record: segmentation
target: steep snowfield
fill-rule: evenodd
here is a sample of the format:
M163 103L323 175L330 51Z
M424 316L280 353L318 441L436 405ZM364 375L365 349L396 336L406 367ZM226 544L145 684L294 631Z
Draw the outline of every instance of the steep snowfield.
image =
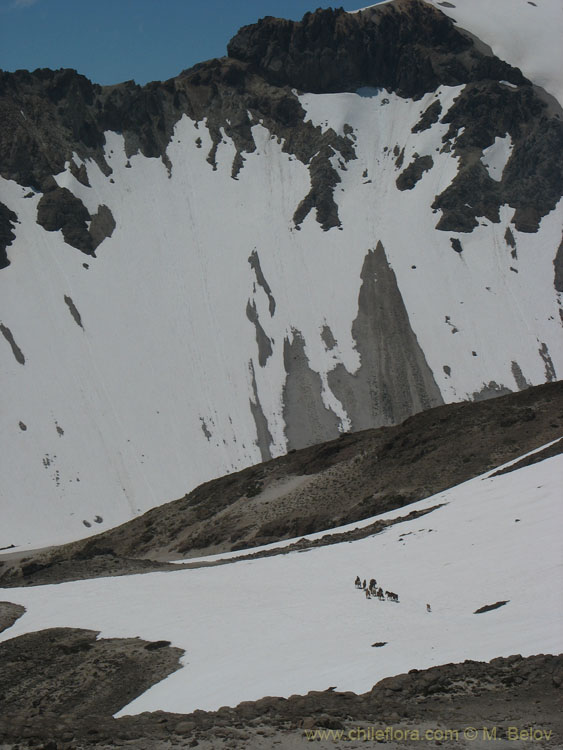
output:
M409 670L465 659L487 660L512 654L559 653L563 647L563 596L559 585L563 564L560 537L560 482L563 471L563 455L497 477L483 476L410 506L408 510L442 506L415 520L398 523L382 533L363 540L216 567L10 590L10 600L26 606L27 612L0 640L42 628L66 626L101 630L101 637L140 637L151 640L167 640L185 649L183 668L143 694L120 713L129 714L158 709L181 712L219 707L271 695L285 695L336 686L340 690L366 691L381 678ZM382 586L399 594L399 604L368 599L352 585L356 575L377 579ZM475 609L501 601L509 602L496 610L474 615ZM403 508L380 516L393 519L407 514ZM384 647L372 648L374 642L387 642Z
M438 123L424 132L411 134L412 124L438 98L446 111L461 88L442 87L434 94L429 94L415 103L381 91L366 89L357 94L307 95L300 98L315 125L329 122L336 129L352 123L356 133L358 160L349 162L335 194L345 230L357 243L381 240L394 271L415 332L446 401L465 399L483 386L483 372L491 373L490 379L516 389L511 363L517 361L529 383L538 383L545 375L545 363L537 352L544 340L557 360L557 370L563 362L558 304L553 291L553 250L559 245L563 218L562 204L542 221L540 233L530 235L514 231L519 258L513 259L504 237L514 211L503 206L499 225L485 220L470 234L434 231L439 216L429 209L432 199L449 184L457 172L457 159L440 151L447 125ZM405 147L403 169L416 155L431 155L435 165L426 172L413 190L396 191L394 183L401 170L397 168L393 148L397 143ZM370 127L381 108L389 110L377 131ZM451 237L459 239L464 251L460 254L452 251ZM444 366L452 368L450 376L443 370ZM369 209L358 213L358 204Z
M556 98L563 107L563 78L560 73L563 68L563 52L561 42L563 38L563 4L558 0L473 0L454 0L448 3L441 0L427 0L454 20L459 27L472 33L489 46L496 56L521 69L524 75Z
M323 232L311 212L297 232L291 216L309 189L309 172L260 124L252 129L258 149L247 155L237 180L230 179L235 147L226 135L218 148L216 171L205 160L212 143L206 126L182 117L167 152L172 168L170 175L161 160L125 155L122 136L107 132L106 157L114 172L109 180L92 161L84 163L91 187L84 187L68 170L56 176L59 185L68 187L94 214L102 203L109 207L118 226L92 259L65 244L60 232L49 234L35 223L38 195L1 178L1 198L21 219L10 252L11 265L0 274L1 323L9 329L26 363L19 362L5 337L0 337L2 392L2 453L6 466L0 491L5 512L0 530L0 546L34 547L67 541L116 525L155 505L179 497L203 481L262 460L251 403L261 408L270 434L272 456L286 451L283 396L285 378L284 341L300 331L309 367L320 376L323 400L345 431L351 426L348 413L328 386L328 373L341 362L350 374L362 364L352 336L365 255L381 241L403 297L410 322L445 402L461 400L483 391L540 383L563 372L559 309L553 285L553 259L561 238L562 204L542 220L538 234L513 233L517 258L504 239L513 211L504 207L499 225L485 221L469 235L434 231L439 217L429 206L456 174L457 158L440 150L446 126L439 123L420 133L410 133L423 111L438 98L446 111L461 89L444 87L416 102L370 88L354 94L305 95L300 98L310 120L343 133L345 123L353 127L357 158L344 164L337 153L332 160L342 180L335 191L342 227ZM416 155L433 157L433 166L411 190L397 190L396 147L404 149L403 170ZM272 354L261 361L255 325L248 318L248 303L253 303ZM255 250L271 295L266 293L248 259ZM509 146L501 140L488 168L499 170ZM330 348L320 333L328 326L336 343ZM455 238L461 240L462 254L451 249Z

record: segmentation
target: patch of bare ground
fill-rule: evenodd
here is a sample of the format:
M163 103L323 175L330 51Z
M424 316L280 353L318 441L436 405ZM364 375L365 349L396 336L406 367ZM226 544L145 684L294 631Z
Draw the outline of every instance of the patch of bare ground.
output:
M386 678L362 695L330 689L285 698L268 697L211 712L198 711L188 714L174 714L161 711L116 719L111 716L146 688L178 668L180 651L163 642L152 644L136 639L97 640L93 630L53 629L24 635L0 644L0 667L3 693L0 708L0 747L4 750L102 750L127 747L143 750L171 748L305 748L314 739L316 747L334 748L341 739L348 747L365 746L366 739L384 741L389 748L420 746L420 734L426 745L485 748L492 738L503 749L515 730L543 732L533 746L557 748L563 739L563 717L560 707L563 679L563 656L539 655L526 658L517 655L485 663L468 661ZM475 727L479 735L473 739L464 731Z
M0 601L0 633L12 626L25 612L25 608L21 605L10 602Z
M559 440L545 448L512 464L509 466L499 470L490 476L495 477L506 474L524 467L529 466L549 458L563 453L563 439L559 439Z
M290 544L247 553L227 558L201 562L187 563L183 566L175 565L176 570L182 567L200 567L227 564L237 561L248 560L269 557L281 554L286 554L296 551L303 551L308 549L361 539L381 532L389 527L399 523L412 520L425 515L441 507L442 503L429 508L418 510L396 518L377 520L367 525L345 531L335 531L312 539L302 538Z
M243 550L345 525L405 506L474 477L561 437L563 429L563 382L559 381L489 400L451 404L424 411L395 426L342 435L339 439L290 453L282 457L206 483L177 500L158 507L121 526L79 542L26 554L7 555L0 564L0 587L31 585L100 576L174 569L166 560L187 560L199 556Z

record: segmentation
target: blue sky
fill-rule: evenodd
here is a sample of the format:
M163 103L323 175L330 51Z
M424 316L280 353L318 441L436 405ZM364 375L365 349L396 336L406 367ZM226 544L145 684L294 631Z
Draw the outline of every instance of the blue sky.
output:
M133 79L140 83L169 78L198 62L226 54L226 44L239 28L267 15L299 19L308 11L332 5L313 0L168 0L0 0L0 68L4 70L71 67L98 83L107 84ZM337 0L333 5L350 11L369 3L369 0Z

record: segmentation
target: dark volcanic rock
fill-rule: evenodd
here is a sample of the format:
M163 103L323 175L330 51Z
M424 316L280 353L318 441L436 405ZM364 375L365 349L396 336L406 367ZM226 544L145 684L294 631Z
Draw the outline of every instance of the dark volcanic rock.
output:
M223 131L236 145L231 174L235 180L244 165L244 154L255 150L251 127L260 121L282 144L282 148L308 166L312 187L295 209L294 222L298 227L312 209L325 231L341 225L333 190L341 178L329 159L337 152L344 163L355 157L353 134L345 129L344 137L304 122L305 113L293 89L315 92L353 91L361 86L383 87L405 97L418 98L442 85L468 84L441 122L451 123L445 145L461 156L459 173L450 187L432 205L444 213L437 228L451 231L471 231L480 215L496 222L502 201L514 207L516 229L535 232L540 219L553 208L562 192L561 162L563 123L551 115L519 70L477 49L472 39L455 28L453 21L423 0L399 0L352 14L328 9L306 14L300 23L268 17L239 31L228 46L229 57L204 62L166 82L138 86L131 81L113 86L98 86L72 70L0 73L0 172L4 177L46 193L39 205L39 222L51 231L62 229L66 242L89 254L113 231L112 220L103 206L93 218L89 232L85 224L90 218L84 206L53 184L53 177L68 165L81 184L88 185L86 169L73 162L73 153L83 160L93 159L107 176L112 172L104 158L105 130L123 133L127 157L139 152L148 157L160 157L170 170L174 169L165 153L175 125L184 114L208 128L213 144L206 158L213 169ZM508 132L515 146L500 184L492 181L479 161L483 149ZM430 128L441 114L437 101L424 112L412 132ZM12 240L13 215L0 215L0 243ZM0 249L0 263L6 266L5 252ZM516 89L499 84L501 80L515 84Z
M10 263L6 250L7 246L11 245L16 236L13 231L14 226L17 221L17 215L2 203L0 203L0 269L7 267Z
M411 133L417 133L429 129L434 123L438 122L442 109L440 101L434 101L422 115L420 120L411 129Z
M554 281L555 289L559 292L563 292L563 236L562 240L559 246L554 262L554 266L555 276Z
M48 231L55 231L62 230L65 242L87 254L94 255L94 249L93 242L86 223L91 217L88 211L81 201L65 188L56 187L56 188L44 194L38 204L37 211L37 223Z
M399 176L396 181L397 188L402 191L413 189L424 173L432 168L434 162L430 155L422 156L415 155L412 161Z
M522 86L515 90L490 80L468 85L440 121L451 124L443 140L446 145L453 145L455 154L461 157L458 173L451 185L435 199L432 208L443 210L443 215L437 226L440 230L469 232L478 224L476 217L483 216L494 222L499 222L499 206L506 203L515 208L513 221L518 231L537 232L540 219L555 207L563 191L563 174L561 156L563 149L563 122L555 117L548 118L545 105L530 86ZM508 134L512 138L513 150L500 182L493 180L480 160L483 150Z
M81 316L72 298L65 294L64 300L74 320L79 327L83 329L83 325L82 321Z
M71 159L73 149L83 155L96 157L104 142L104 136L96 121L95 99L101 93L101 88L73 70L58 70L38 69L32 73L22 70L12 73L0 72L0 160L2 176L41 190L45 179L64 170L64 162Z
M477 216L483 216L494 222L500 222L499 211L501 202L499 185L489 175L483 164L479 161L460 171L451 186L445 190L433 204L433 208L442 208L443 214L436 228L446 231L466 232L478 225Z
M433 7L419 0L399 0L394 3L372 8L353 14L331 9L306 14L300 23L267 17L253 25L242 28L227 46L229 56L248 63L270 83L318 93L354 90L361 86L383 87L406 97L418 97L442 83L454 85L483 77L503 78L517 84L524 82L521 73L495 58L486 59L474 50L468 38L456 30L451 20Z
M249 300L247 304L246 313L248 320L255 326L259 365L263 368L266 364L268 359L272 354L273 350L271 341L266 334L260 322L256 303Z
M110 209L105 205L100 205L97 212L93 215L89 230L90 235L92 239L93 249L97 248L103 240L111 236L116 226L114 218Z
M259 286L261 287L268 298L270 316L273 317L276 307L276 303L271 290L270 286L267 281L262 270L258 253L255 248L247 260L254 271L256 276L256 280Z
M338 209L333 196L335 186L341 181L339 176L329 160L333 153L330 148L325 148L314 156L310 163L311 189L307 195L300 203L295 212L293 219L296 227L299 227L312 209L315 208L317 220L325 231L333 227L340 226L340 221L338 215Z
M22 351L18 345L13 335L12 331L8 327L1 323L0 324L0 332L3 336L10 346L15 359L21 365L25 365L25 357Z

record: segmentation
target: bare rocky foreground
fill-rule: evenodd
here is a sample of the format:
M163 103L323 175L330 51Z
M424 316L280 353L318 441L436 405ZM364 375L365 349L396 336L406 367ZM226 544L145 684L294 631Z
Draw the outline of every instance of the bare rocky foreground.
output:
M178 748L303 748L312 743L321 748L365 746L365 742L382 742L389 748L440 746L447 748L494 748L563 747L563 715L561 711L563 655L498 658L487 664L467 661L384 679L363 695L331 689L288 698L269 697L212 712L196 711L188 715L157 712L116 719L112 716L152 685L179 669L182 652L167 641L147 642L138 638L98 640L96 631L59 628L24 634L0 644L0 750L105 750L128 747L144 750ZM198 550L225 551L240 547L240 557L286 553L294 548L334 543L380 532L387 525L426 511L405 510L395 521L376 521L363 529L328 533L316 541L301 539L289 548L256 552L242 548L326 528L402 506L467 479L553 440L553 445L515 463L517 467L545 459L562 449L563 384L554 383L490 401L444 406L416 416L395 427L348 435L330 443L303 450L201 486L189 495L107 533L57 549L23 555L14 552L3 565L1 584L6 587L179 567L158 561L175 551L188 559ZM0 630L8 630L25 610L5 600L0 603ZM502 602L483 608L481 618ZM207 548L194 543L206 537Z
M112 716L151 686L178 669L183 652L166 641L149 642L136 638L97 639L97 631L58 628L24 634L0 644L0 750L107 750L126 747L141 750L237 748L307 748L312 741L318 748L361 747L378 741L390 749L433 746L480 750L515 748L563 748L563 655L513 656L480 663L449 664L384 679L363 695L331 689L288 698L268 697L212 712L196 711L190 714L155 712L117 719ZM227 550L244 545L225 533L228 528L242 529L249 546L323 528L410 503L516 457L551 440L552 446L515 463L514 468L541 460L562 451L563 387L559 382L489 401L445 406L416 416L399 426L350 435L324 445L306 449L201 486L191 494L91 540L33 554L13 554L3 566L3 587L179 567L160 562L168 552L183 546L186 558L195 551L188 544L191 522L197 534L218 532L208 550ZM390 524L423 512L406 508L400 518L392 522L380 521L345 533L329 532L316 541L301 540L285 550L254 552L241 549L240 557L286 553L290 548L327 544L376 533ZM25 608L4 600L0 604L0 630L9 630ZM309 494L309 516L303 516L303 503L305 488ZM503 602L482 607L480 618ZM268 514L278 512L277 527ZM265 523L270 523L270 536L264 536Z
M332 528L410 504L469 479L561 437L563 424L563 382L555 382L487 401L452 404L431 409L410 418L400 425L344 435L335 441L292 452L288 455L203 484L184 497L156 508L126 524L86 540L43 551L7 554L0 565L0 587L11 587L179 568L163 561L231 551L242 550ZM385 527L381 523L340 537L332 534L319 543L332 543L375 533ZM547 453L526 460L533 461L561 451L563 443L560 439Z
M534 747L563 747L563 715L561 708L563 673L563 655L498 658L488 664L467 661L384 679L365 694L337 693L330 689L288 699L271 697L214 712L197 711L184 715L159 712L115 719L111 716L149 686L179 668L180 651L163 642L148 643L139 639L97 639L94 630L52 629L20 636L0 645L0 672L2 676L2 700L0 704L0 749L5 750L71 750L133 747L142 750L173 748L300 748L314 741L316 747L365 746L365 741L383 741L389 748L435 746L485 748L494 740L496 748L530 746L519 738L534 737ZM475 740L470 728L476 729Z

